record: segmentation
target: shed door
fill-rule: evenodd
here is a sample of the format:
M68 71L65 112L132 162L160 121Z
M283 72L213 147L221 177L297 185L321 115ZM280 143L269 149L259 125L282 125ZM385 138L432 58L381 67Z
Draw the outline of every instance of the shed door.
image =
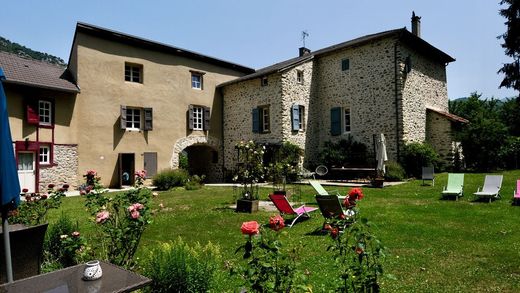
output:
M147 178L150 178L156 175L157 171L157 153L155 152L145 152L144 155L144 170L145 170L147 174Z

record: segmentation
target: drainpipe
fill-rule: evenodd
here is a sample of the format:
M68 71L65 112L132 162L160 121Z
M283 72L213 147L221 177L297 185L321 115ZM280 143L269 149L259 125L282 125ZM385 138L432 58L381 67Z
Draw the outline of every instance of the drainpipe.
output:
M394 91L395 97L395 107L396 125L395 130L396 128L396 161L399 162L400 160L400 149L399 128L399 121L398 90L398 63L397 56L399 40L401 34L399 34L397 39L394 45L394 77L395 93Z

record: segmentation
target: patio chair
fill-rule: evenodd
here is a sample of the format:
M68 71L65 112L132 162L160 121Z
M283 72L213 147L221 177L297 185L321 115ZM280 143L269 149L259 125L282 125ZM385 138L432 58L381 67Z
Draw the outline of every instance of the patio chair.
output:
M341 203L339 198L335 195L316 195L316 199L320 210L322 214L325 219L323 225L325 225L329 219L337 219L342 216L346 218L352 217L356 213L352 210L344 210Z
M326 190L323 187L318 181L310 180L309 181L309 182L313 188L314 188L318 195L327 195L334 194L338 196L340 196L339 192L336 190L330 192L330 193Z
M520 180L517 180L517 185L516 189L513 193L513 205L520 205Z
M432 186L434 186L435 180L434 171L434 167L423 167L422 170L422 184L425 185L425 180L431 180L432 182Z
M455 196L455 199L458 200L458 198L463 196L463 194L464 174L460 174L450 173L448 175L448 180L447 184L442 192L442 196L444 197L451 196Z
M291 205L284 194L270 194L269 197L278 210L282 216L289 215L295 216L291 221L284 218L287 222L291 222L286 226L292 227L300 217L310 218L310 212L317 210L317 208L311 207L307 207L303 205L295 209Z
M481 190L479 186L478 190L473 194L478 198L488 198L490 203L493 198L495 199L499 199L501 197L499 193L501 188L503 177L502 175L485 175L484 185Z

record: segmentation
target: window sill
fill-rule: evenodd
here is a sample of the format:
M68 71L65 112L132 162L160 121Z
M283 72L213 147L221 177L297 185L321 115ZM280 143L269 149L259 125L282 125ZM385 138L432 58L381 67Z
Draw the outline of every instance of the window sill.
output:
M55 127L54 126L53 124L44 124L40 123L37 125L41 128L47 128L51 129Z
M127 128L126 130L125 128L125 132L132 132L139 133L143 131L140 129L131 129Z
M202 89L200 88L194 88L192 87L193 90L202 91Z
M48 168L57 166L59 164L53 163L39 163L39 167L42 168Z

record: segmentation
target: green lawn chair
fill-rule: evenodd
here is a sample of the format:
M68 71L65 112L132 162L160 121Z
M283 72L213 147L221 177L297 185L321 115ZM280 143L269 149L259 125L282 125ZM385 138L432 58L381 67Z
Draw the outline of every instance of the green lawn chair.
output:
M309 182L313 188L314 188L318 195L332 195L330 194L336 195L341 197L337 190L329 192L323 188L323 187L318 181L310 180L309 181Z
M463 196L463 194L464 174L454 173L449 173L448 176L448 180L447 184L442 192L443 199L445 197L451 196L455 196L455 199L458 200L458 198Z

